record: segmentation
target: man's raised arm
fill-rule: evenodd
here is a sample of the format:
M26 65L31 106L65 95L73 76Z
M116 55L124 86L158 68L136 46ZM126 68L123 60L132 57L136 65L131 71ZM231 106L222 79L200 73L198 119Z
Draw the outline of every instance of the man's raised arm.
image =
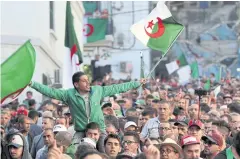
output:
M48 86L35 82L32 81L32 82L28 85L32 88L44 95L51 98L63 101L63 102L67 102L67 92L66 90L62 90L48 87Z

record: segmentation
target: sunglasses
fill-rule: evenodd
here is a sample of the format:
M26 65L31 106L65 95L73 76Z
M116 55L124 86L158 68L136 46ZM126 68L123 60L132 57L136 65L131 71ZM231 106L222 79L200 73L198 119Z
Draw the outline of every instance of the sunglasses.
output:
M204 145L205 144L209 146L216 145L218 144L209 140L205 140L207 141L204 141Z

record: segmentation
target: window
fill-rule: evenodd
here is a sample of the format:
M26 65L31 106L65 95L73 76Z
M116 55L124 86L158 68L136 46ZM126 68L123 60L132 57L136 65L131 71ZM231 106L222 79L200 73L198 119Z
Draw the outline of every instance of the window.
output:
M197 2L195 1L191 2L190 1L190 6L195 7L197 7Z
M55 29L54 22L54 1L50 1L50 29L54 30Z
M231 5L236 4L236 1L225 1L222 3L226 5L230 4Z
M211 1L211 5L214 6L218 5L220 3L217 1Z

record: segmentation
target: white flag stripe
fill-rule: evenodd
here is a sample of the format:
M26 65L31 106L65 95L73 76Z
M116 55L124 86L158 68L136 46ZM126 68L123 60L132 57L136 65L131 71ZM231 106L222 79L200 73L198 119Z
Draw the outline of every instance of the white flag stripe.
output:
M167 64L166 65L167 70L170 76L170 74L171 74L178 69L179 69L179 67L177 63L177 61L172 61L174 62L171 62Z
M179 78L179 83L181 84L185 84L189 82L191 78L191 69L189 65L185 66L181 68L177 71Z
M146 18L132 25L130 29L131 31L136 37L139 40L145 45L147 45L149 38L149 37L145 32L144 28L146 28L147 31L149 32L153 31L149 28L147 28L148 23L149 22L153 20L154 24L157 20L157 17L161 18L163 20L172 16L171 12L169 10L163 1L159 1L157 5Z
M220 94L221 87L222 86L219 86L215 88L214 93L216 99L217 96L219 92Z

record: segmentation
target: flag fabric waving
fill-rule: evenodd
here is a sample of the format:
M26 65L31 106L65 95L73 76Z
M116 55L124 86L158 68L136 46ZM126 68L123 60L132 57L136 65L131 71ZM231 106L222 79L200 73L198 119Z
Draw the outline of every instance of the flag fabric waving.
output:
M152 49L160 51L165 55L182 31L184 27L183 25L175 21L171 13L163 1L159 1L157 5L147 17L136 23L132 25L130 29L131 31L136 37L139 40L146 46L147 46Z
M80 71L80 64L83 62L82 55L78 41L75 31L74 27L74 23L72 14L71 9L71 5L69 1L67 1L66 8L66 24L65 33L65 41L66 53L64 58L63 73L63 88L71 88L73 87L71 78L74 73L78 71Z
M1 104L7 104L11 102L16 99L27 86L30 82L32 78L34 72L36 59L36 54L34 48L30 42L31 41L28 41L24 44L14 53L6 60L1 64Z
M107 25L108 19L104 18L86 18L88 17L84 18L84 27L83 27L84 43L90 43L105 39L105 38L107 31Z
M199 78L199 73L198 64L196 61L190 64L191 70L191 75L193 79L195 79Z
M167 70L169 74L169 75L173 73L173 72L177 70L181 67L188 65L188 63L184 54L181 54L178 58L178 59L167 64L166 65Z

